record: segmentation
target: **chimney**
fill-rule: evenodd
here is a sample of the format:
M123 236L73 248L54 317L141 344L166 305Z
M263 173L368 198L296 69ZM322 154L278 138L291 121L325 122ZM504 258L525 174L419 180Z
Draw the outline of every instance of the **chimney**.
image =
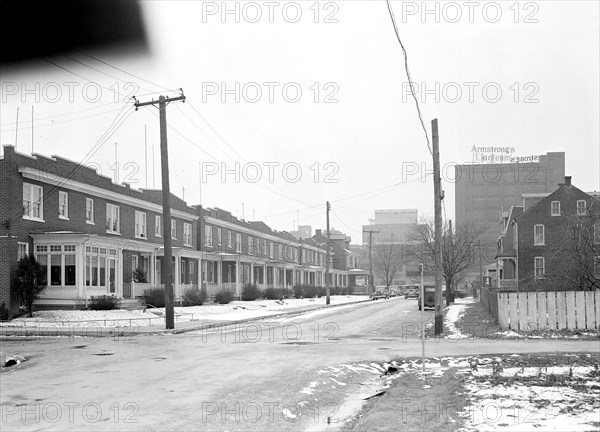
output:
M316 235L321 235L321 229L317 229L316 231Z
M570 176L565 176L565 185L567 186L571 186L571 181L572 177Z

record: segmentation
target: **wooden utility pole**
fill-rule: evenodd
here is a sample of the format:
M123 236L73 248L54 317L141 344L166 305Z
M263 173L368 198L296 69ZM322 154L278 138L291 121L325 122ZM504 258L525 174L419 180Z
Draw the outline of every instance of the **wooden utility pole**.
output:
M141 103L136 100L135 104L136 110L140 107L158 104L160 124L160 139L162 176L163 220L163 233L164 247L163 272L165 283L165 307L166 329L174 329L174 317L172 255L171 226L170 195L167 137L166 106L169 102L181 101L185 101L185 97L182 93L180 96L171 98L160 96L158 101L153 101Z
M331 206L328 200L326 203L326 224L327 234L326 257L326 270L325 274L326 282L326 305L330 305L330 275L329 271L330 255L330 231L329 218L329 214Z
M368 294L370 294L373 286L373 280L372 259L372 234L375 233L379 233L379 230L375 230L371 229L370 230L366 230L362 232L368 232L369 234L369 277L368 290L369 290Z
M454 266L453 245L453 232L452 221L453 220L449 219L449 233L448 231L449 247L448 254L451 255L447 258L451 261L447 264L450 266ZM454 291L453 287L455 278L453 276L452 282L450 287L446 286L446 304L448 305L454 301Z
M435 224L435 235L434 239L435 245L435 321L435 335L441 335L443 332L443 307L442 284L442 216L441 203L442 197L440 167L439 145L438 124L437 119L433 119L432 124L433 165L434 171L434 202Z

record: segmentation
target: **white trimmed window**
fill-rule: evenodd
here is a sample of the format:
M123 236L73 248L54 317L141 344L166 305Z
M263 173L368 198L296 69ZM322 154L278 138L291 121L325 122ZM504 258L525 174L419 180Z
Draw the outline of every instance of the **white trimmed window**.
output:
M230 231L228 231L227 236L227 245L230 249L232 246L232 232Z
M560 216L560 201L552 201L551 204L551 216Z
M213 247L213 233L212 226L205 226L205 246Z
M90 224L94 224L94 200L91 198L86 198L86 223Z
M242 252L241 241L241 234L237 233L239 234L236 234L236 252Z
M544 276L545 270L545 258L543 257L536 257L534 258L535 278L540 278Z
M106 205L106 229L108 233L120 234L120 206L108 203Z
M222 232L221 228L217 228L217 244L220 245L222 244Z
M159 215L155 215L155 236L158 237L162 237L162 229L161 216Z
M171 222L171 235L172 239L177 239L177 225L176 220L172 219Z
M68 220L68 193L63 191L59 191L59 218Z
M26 242L18 242L17 245L18 245L18 249L17 260L19 260L23 258L27 258L29 254L29 244Z
M76 245L37 245L35 253L36 259L42 267L42 270L46 277L46 284L49 286L76 286Z
M248 253L249 255L253 255L254 251L253 250L254 246L253 242L254 238L250 236L248 236Z
M577 203L577 215L579 216L586 215L587 211L586 212L587 208L586 201L584 200L578 200Z
M135 211L135 236L138 238L142 238L147 239L147 231L146 214L145 212Z
M274 246L273 242L270 242L269 245L269 255L270 259L273 259L274 257Z
M545 245L545 236L544 225L542 224L538 224L534 226L534 245L537 246L541 246Z
M192 246L192 225L188 223L184 223L183 226L183 237L184 245L188 246Z
M43 221L43 187L27 183L23 183L23 219L29 219Z
M262 253L266 255L267 253L267 241L265 240L263 240L263 244Z

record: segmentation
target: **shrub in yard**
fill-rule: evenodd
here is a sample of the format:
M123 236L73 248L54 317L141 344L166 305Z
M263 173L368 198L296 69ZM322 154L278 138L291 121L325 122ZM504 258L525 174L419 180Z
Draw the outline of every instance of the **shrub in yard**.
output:
M309 298L313 298L317 296L318 292L318 287L313 286L309 285L303 285L303 293L304 297Z
M12 283L18 294L20 300L27 308L30 317L32 317L33 307L33 302L39 298L46 288L46 281L45 273L33 254L22 258L18 262L17 267L13 275Z
M285 287L287 288L282 288L279 290L280 294L280 298L292 298L294 295L293 291L289 288Z
M119 300L114 296L101 295L99 296L91 296L90 300L88 304L89 309L94 310L110 310L117 309L119 305Z
M247 301L252 301L262 297L262 293L260 289L258 288L257 284L247 283L243 286L242 293L242 300Z
M324 287L317 287L317 297L324 297L326 294L326 288Z
M3 301L0 307L0 320L8 320L9 314L9 312L5 305L5 301L4 303Z
M165 307L165 292L164 288L156 287L148 288L143 291L144 300L146 305L151 305L155 307Z
M223 289L222 290L216 293L214 301L217 303L222 304L226 304L230 303L233 299L233 295L229 290Z
M271 287L264 289L264 297L267 299L272 300L276 300L280 298L280 293L275 288Z
M304 293L303 292L303 286L301 285L294 285L293 290L293 294L296 299L302 298Z
M206 296L204 292L197 288L190 287L186 289L183 296L183 306L198 306L203 304L206 300Z

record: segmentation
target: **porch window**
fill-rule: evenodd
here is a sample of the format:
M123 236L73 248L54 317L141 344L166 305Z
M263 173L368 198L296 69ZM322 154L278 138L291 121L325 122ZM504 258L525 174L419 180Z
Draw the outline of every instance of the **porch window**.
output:
M582 216L586 215L587 211L586 201L584 200L578 200L577 203L577 216Z
M184 245L188 246L192 246L192 228L191 224L187 223L183 223L183 237Z
M63 191L59 191L59 218L62 219L67 219L68 221L68 193Z
M551 204L551 216L560 216L560 201L552 201Z
M543 257L536 257L534 258L535 274L535 278L542 278L545 272L545 258Z
M538 224L534 226L534 245L537 246L541 246L545 245L545 238L544 225L542 224Z
M61 271L62 265L62 256L61 251L62 247L59 245L50 245L50 285L62 285Z
M135 211L135 237L140 238L147 239L147 233L146 214L145 212Z
M242 245L241 234L236 234L236 252L241 253L242 251Z
M56 286L72 286L76 285L76 245L36 245L35 256L37 261L41 265L45 279L44 283L50 282L47 285Z
M120 234L120 206L108 203L106 205L106 229L108 233Z
M23 183L23 219L29 219L43 221L43 187L27 183Z
M86 222L90 224L94 224L94 200L91 198L86 198Z

